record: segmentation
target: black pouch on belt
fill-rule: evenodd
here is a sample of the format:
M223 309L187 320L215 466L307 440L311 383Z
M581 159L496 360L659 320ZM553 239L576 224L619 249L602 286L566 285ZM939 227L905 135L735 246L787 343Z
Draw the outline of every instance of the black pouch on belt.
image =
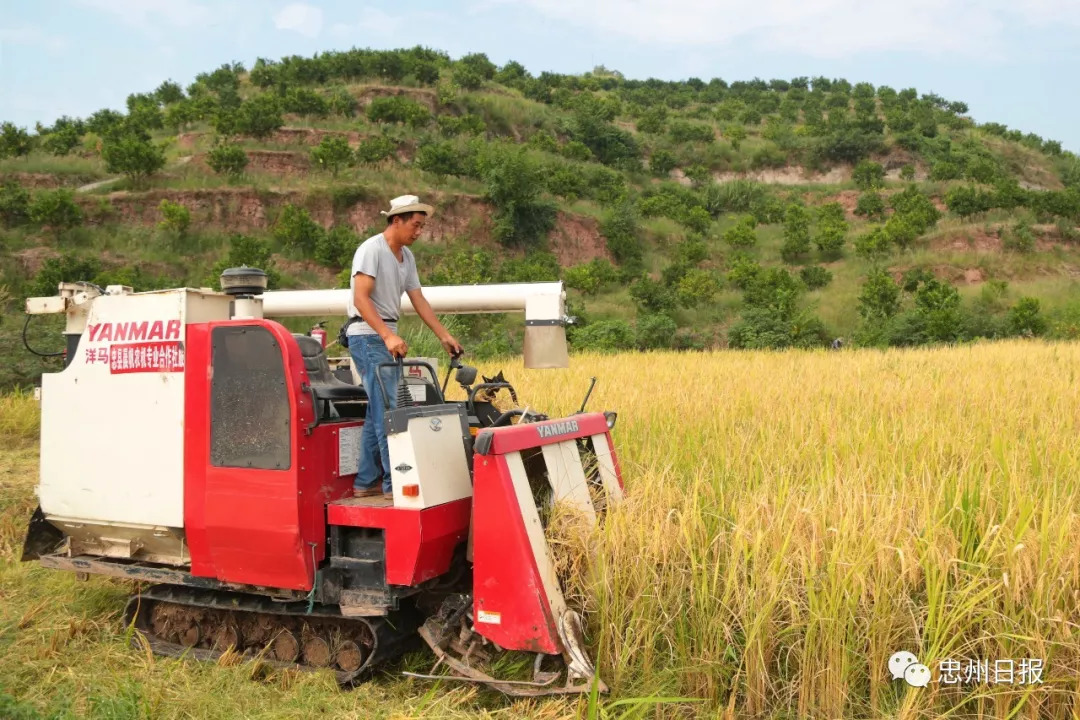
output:
M361 322L362 318L359 316L355 316L348 319L342 326L337 337L337 342L346 348L349 348L347 331L351 325L357 322Z

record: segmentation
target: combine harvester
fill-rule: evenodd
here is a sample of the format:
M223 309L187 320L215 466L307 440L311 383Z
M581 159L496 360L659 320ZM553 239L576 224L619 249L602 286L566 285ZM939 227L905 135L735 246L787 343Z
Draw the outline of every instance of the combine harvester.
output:
M476 370L453 361L440 388L436 369L426 362L405 361L400 388L364 388L338 379L318 338L292 334L269 317L331 315L346 307L347 291L265 291L265 274L245 267L224 272L221 291L183 289L134 293L128 287L62 283L57 296L27 300L28 314L66 314L65 369L42 377L40 505L30 521L22 558L55 569L148 582L127 604L125 614L158 654L211 660L230 650L282 667L331 668L346 685L424 640L455 679L482 683L512 696L576 693L603 686L584 647L581 618L565 601L544 530L553 503L569 504L595 523L598 509L622 497L622 480L611 437L616 414L582 412L557 420L520 407L500 413L491 401L493 392L515 393L507 382L475 384ZM424 288L436 313L525 312L525 366L567 367L561 283ZM353 498L361 426L367 422L387 423L393 497ZM503 650L535 653L532 680L496 679L482 669ZM400 403L383 418L366 418L368 392L394 394ZM469 399L447 402L444 392L453 368Z

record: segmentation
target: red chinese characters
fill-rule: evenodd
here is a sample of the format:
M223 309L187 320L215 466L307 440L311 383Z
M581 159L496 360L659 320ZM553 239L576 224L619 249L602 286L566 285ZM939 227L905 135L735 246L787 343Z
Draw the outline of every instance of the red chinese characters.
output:
M180 342L147 342L149 343L113 344L109 349L109 365L111 374L120 374L142 372L183 372L185 365L184 345Z

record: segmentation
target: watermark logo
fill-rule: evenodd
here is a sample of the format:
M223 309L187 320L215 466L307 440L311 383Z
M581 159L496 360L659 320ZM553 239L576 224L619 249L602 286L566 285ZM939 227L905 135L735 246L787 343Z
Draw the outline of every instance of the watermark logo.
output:
M937 680L932 679L932 671L928 666L920 663L915 655L907 651L898 651L889 656L888 667L893 680L903 679L913 687L925 687L932 682L944 685L1034 685L1043 683L1044 660L1031 658L997 660L977 659L958 660L950 658L941 660L938 665Z

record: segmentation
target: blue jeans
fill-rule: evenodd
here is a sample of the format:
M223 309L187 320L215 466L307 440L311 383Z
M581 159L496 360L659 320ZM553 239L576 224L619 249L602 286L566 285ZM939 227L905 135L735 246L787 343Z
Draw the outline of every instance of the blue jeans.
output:
M373 488L381 476L383 492L392 492L389 453L384 420L386 411L396 407L396 390L399 380L397 367L381 369L382 380L389 398L390 406L386 408L386 400L376 377L379 364L395 362L383 340L377 335L349 335L349 348L351 357L360 375L368 397L367 413L361 434L358 471L354 483L356 490Z

